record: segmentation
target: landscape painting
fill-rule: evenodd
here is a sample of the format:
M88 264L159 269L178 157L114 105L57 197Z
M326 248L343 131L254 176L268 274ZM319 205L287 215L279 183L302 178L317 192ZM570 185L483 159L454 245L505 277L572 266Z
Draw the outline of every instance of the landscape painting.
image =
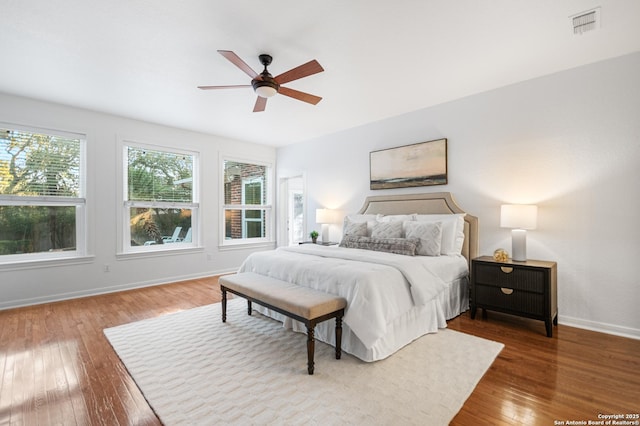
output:
M447 184L447 138L431 141L370 152L370 186L371 190Z

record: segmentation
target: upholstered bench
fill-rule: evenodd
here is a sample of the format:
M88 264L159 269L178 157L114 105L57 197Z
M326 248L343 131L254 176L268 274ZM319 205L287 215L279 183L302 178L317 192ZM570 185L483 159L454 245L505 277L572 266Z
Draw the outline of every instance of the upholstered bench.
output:
M341 358L342 319L346 305L346 299L320 291L250 272L244 272L220 277L219 282L222 294L222 321L226 323L227 292L230 292L248 300L248 315L252 313L252 301L305 324L307 329L308 374L312 375L314 371L314 354L315 346L314 331L316 324L332 318L336 318L335 339L336 337L335 354L337 360Z

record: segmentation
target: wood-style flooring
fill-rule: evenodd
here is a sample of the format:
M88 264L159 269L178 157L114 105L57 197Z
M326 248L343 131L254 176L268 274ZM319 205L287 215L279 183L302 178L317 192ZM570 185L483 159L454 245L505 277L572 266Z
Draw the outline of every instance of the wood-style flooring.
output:
M167 314L220 301L220 294L216 277L10 310L0 311L0 425L156 425L160 423L104 336L102 329L143 319ZM470 320L468 312L449 322L451 329L504 343L505 347L452 422L456 425L557 425L561 422L598 420L601 414L634 414L640 412L640 341L563 326L554 327L554 338L546 338L542 322L489 312L488 319Z

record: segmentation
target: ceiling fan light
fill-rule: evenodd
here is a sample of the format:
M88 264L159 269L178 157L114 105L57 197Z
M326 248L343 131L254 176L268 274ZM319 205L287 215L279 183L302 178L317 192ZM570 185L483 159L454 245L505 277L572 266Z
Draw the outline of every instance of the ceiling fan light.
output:
M255 93L259 96L264 98L268 98L273 96L277 94L277 90L276 88L269 85L263 85L255 88Z

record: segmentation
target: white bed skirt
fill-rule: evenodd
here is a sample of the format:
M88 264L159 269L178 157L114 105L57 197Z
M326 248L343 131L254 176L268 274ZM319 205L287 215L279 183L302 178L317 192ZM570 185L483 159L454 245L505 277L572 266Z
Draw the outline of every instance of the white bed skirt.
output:
M469 294L468 279L466 277L453 282L434 300L420 307L416 307L397 318L387 327L387 333L382 337L370 348L366 348L348 326L343 325L342 350L359 358L364 361L371 362L386 358L419 337L429 333L436 333L439 328L446 328L446 321L455 317L469 309ZM306 328L304 324L256 304L253 304L254 310L282 322L285 328L306 334ZM314 338L335 346L335 320L329 320L316 325Z

